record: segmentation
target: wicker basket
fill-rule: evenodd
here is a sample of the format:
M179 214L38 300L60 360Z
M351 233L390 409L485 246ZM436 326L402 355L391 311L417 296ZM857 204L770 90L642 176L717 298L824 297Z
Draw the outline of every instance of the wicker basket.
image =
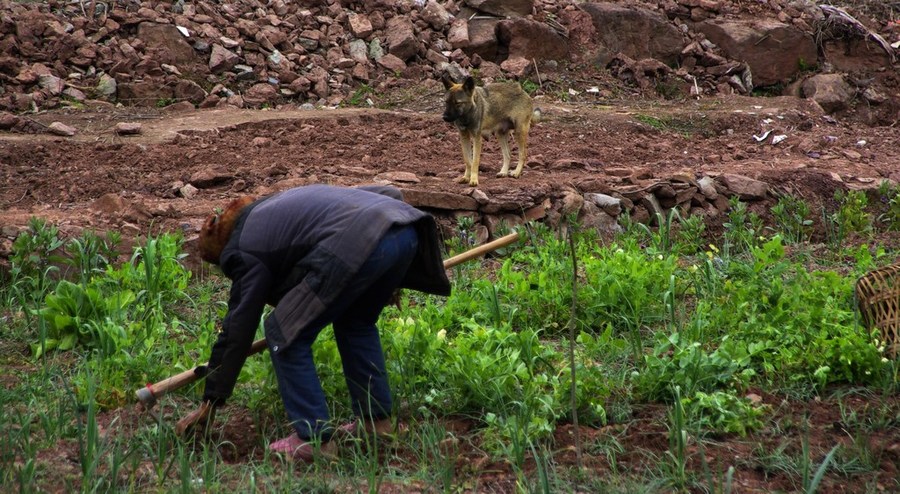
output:
M856 283L856 294L858 305L864 325L870 329L879 328L888 355L895 358L900 354L900 263L873 270L861 277Z

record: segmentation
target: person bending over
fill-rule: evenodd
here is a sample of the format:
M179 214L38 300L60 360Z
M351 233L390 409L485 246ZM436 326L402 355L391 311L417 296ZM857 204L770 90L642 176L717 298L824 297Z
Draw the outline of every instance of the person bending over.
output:
M226 315L211 352L201 407L180 423L189 425L213 420L215 409L230 397L253 340L266 303L275 309L264 321L264 331L282 400L295 433L268 446L271 450L310 462L315 457L314 439L326 444L337 431L352 432L359 426L369 431L390 431L392 402L383 353L376 322L397 289L406 288L438 295L448 295L451 289L442 261L435 219L404 202L397 188L376 186L353 188L309 184L257 200L247 196L232 201L221 214L210 215L201 228L199 247L202 259L218 266L232 282ZM331 425L325 396L313 363L312 345L323 328L332 323L353 410L359 420L336 428Z

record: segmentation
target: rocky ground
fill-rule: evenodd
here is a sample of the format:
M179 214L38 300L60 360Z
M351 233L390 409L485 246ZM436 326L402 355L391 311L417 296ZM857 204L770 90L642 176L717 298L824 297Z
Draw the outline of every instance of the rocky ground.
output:
M895 49L900 38L900 3L880 0L845 0L828 5L804 0L671 0L592 3L567 0L465 1L362 0L296 1L123 1L39 2L0 0L0 275L17 236L34 216L48 219L67 237L85 230L122 232L125 241L148 234L182 229L191 244L204 217L238 194L261 195L308 183L351 185L378 182L401 186L408 201L437 215L447 230L460 215L473 218L483 239L501 224L537 219L551 223L577 211L585 226L611 232L624 212L643 222L676 206L685 214L703 214L715 235L728 209L727 198L737 195L765 218L781 193L802 197L815 213L816 240L824 239L821 210L833 211L835 190L875 189L885 180L900 184L900 96ZM495 140L485 146L481 182L476 189L456 182L463 169L457 131L442 120L443 76L476 75L480 80L519 79L533 94L545 117L530 133L528 163L521 179L496 178L501 154ZM255 438L246 436L246 410L236 410L225 438L237 445L235 461L250 461ZM627 449L652 442L646 430L666 420L661 409L640 412L640 423L622 437ZM736 479L743 493L790 489L749 470ZM812 417L823 431L840 421L837 404L831 403ZM717 445L712 457L735 458L751 446L734 442ZM77 464L74 450L46 460L59 467L60 477ZM833 478L826 481L827 492L856 492L856 488ZM127 410L108 414L110 422L138 422ZM812 440L815 446L830 446L834 431ZM882 472L896 472L895 455L885 457ZM511 481L499 474L497 492ZM665 443L651 447L663 455Z
M896 12L885 2L854 1L827 7L806 1L665 0L658 2L585 3L564 0L423 2L396 0L305 2L3 2L0 11L0 112L0 257L8 255L12 241L35 214L57 222L64 232L116 229L128 236L181 227L191 239L204 216L236 194L264 194L305 183L392 183L403 188L409 201L448 220L463 214L474 218L484 238L501 222L514 223L526 218L552 221L577 210L586 224L610 232L623 211L643 222L673 207L720 223L729 197L737 194L763 214L781 192L799 195L816 207L829 204L836 189L877 187L883 180L900 181L896 125L900 98L894 47L900 38ZM533 93L545 119L531 131L529 161L522 179L495 179L500 153L494 141L486 145L481 185L475 189L454 182L463 170L456 131L441 119L443 88L437 80L443 73L458 78L471 73L481 80L520 79Z

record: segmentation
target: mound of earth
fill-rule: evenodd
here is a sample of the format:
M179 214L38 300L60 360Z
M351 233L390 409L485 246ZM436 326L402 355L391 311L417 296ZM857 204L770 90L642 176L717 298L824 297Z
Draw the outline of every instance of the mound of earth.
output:
M457 218L470 216L484 240L501 226L536 218L553 223L575 212L586 226L610 233L622 213L646 222L676 206L685 214L702 214L714 228L722 222L732 195L747 201L763 217L780 194L799 195L817 211L832 206L834 190L869 189L900 179L896 124L900 98L894 49L900 30L891 10L878 2L847 2L831 10L807 1L668 0L663 2L591 3L556 0L515 2L386 0L264 3L249 0L237 2L120 2L84 4L0 2L0 103L10 111L0 117L0 259L9 256L12 242L34 216L46 218L70 236L85 229L121 231L127 238L180 229L193 239L203 217L237 194L262 195L309 183L339 184L390 183L402 188L409 202L435 213L450 233ZM443 89L438 77L474 75L481 81L518 78L544 112L544 120L531 130L527 169L520 179L496 178L501 153L493 140L486 145L479 188L456 183L463 167L456 130L441 120ZM766 45L770 39L781 39L781 51Z

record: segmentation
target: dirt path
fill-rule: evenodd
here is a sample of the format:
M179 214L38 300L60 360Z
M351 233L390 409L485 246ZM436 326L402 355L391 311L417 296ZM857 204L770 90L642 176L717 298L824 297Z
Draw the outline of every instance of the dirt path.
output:
M458 134L440 118L440 93L432 92L396 111L351 108L328 110L201 110L184 113L112 108L51 112L28 117L44 126L58 120L79 129L72 139L42 134L0 133L0 222L8 239L25 226L30 216L41 216L60 224L64 231L117 229L129 236L160 229L181 229L192 235L204 215L236 194L264 194L307 183L354 185L376 181L390 182L406 189L472 195L471 187L454 182L462 170ZM814 203L829 200L835 189L876 187L884 179L900 180L900 133L889 127L862 127L829 119L806 101L788 97L768 98L731 98L681 101L599 101L595 104L567 104L537 100L544 111L544 121L531 130L529 162L521 179L495 178L501 156L495 141L485 146L480 189L500 210L521 211L570 188L585 192L609 190L676 175L702 176L737 173L767 181L778 191L792 193ZM117 122L140 121L143 133L135 137L119 137L112 132ZM185 198L178 188L189 183L199 188L193 196ZM782 142L772 144L775 135L786 136ZM770 131L762 143L754 139Z

